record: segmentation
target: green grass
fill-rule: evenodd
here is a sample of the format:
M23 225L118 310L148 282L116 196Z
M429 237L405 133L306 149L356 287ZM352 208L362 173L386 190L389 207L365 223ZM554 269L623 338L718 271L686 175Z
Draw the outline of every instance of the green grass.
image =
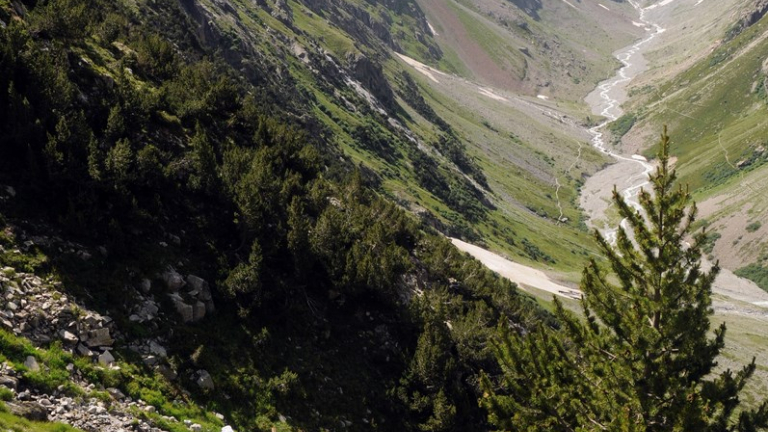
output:
M58 343L53 343L48 349L36 348L27 340L0 329L0 362L5 361L11 364L14 369L21 372L23 380L34 387L50 393L63 385L64 393L74 396L99 397L98 392L86 392L72 381L66 366L72 363L90 383L95 383L103 386L120 388L123 392L135 399L141 399L157 408L159 413L179 419L191 419L209 428L220 426L220 422L214 416L191 401L178 401L178 390L159 375L141 366L123 361L118 362L119 369L106 369L96 365L88 358L74 356L62 350ZM27 356L34 356L42 368L39 372L28 370L23 364Z
M765 291L768 291L768 267L765 267L759 263L753 263L737 269L734 273L738 276L748 279L752 281Z

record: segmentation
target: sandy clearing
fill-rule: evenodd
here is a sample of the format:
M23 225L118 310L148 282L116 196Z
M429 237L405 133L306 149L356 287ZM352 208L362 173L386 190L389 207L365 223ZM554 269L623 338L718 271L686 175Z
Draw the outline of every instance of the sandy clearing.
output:
M581 292L577 290L556 283L550 280L542 271L517 263L513 262L494 253L458 239L450 238L451 242L459 249L468 253L480 261L487 267L498 274L516 283L523 288L534 288L552 293L559 296L573 299L577 299L581 297Z

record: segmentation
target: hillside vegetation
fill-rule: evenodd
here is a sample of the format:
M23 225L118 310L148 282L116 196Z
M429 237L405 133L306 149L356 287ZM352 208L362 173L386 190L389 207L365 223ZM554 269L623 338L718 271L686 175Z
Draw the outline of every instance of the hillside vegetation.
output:
M237 52L252 46L239 42L222 49L221 32L211 30L198 15L207 5L164 1L128 3L53 0L48 2L0 3L0 105L6 114L0 121L0 161L3 291L16 296L28 278L58 302L73 297L81 306L67 306L78 320L94 311L114 320L116 370L91 365L90 357L68 344L82 336L62 330L38 341L39 350L8 332L1 351L22 387L63 396L112 399L103 390L110 387L153 407L140 417L161 430L180 430L180 420L192 418L208 431L221 425L213 411L239 430L316 430L344 428L351 430L485 430L486 414L478 407L480 369L495 369L486 341L499 321L526 328L537 322L552 322L533 300L456 250L430 226L472 234L469 222L487 220L494 206L484 198L485 177L447 125L434 143L445 156L423 146L391 117L381 117L363 91L316 81L304 86L295 67L275 62L287 45L266 43L250 57ZM386 198L390 194L376 168L414 179L441 200L434 205L446 209L446 218L417 218ZM190 323L180 300L174 269L210 280L213 310ZM128 348L136 341L152 340L166 356L149 362ZM158 320L143 324L135 312L147 298L160 309ZM279 28L282 21L259 9L243 19ZM198 386L202 370L208 372L216 390ZM27 366L29 356L38 357L43 374ZM533 243L527 245L529 255L543 254ZM327 79L349 80L343 75L323 74ZM75 372L81 381L63 386ZM282 38L269 30L258 37ZM345 103L322 104L329 96Z

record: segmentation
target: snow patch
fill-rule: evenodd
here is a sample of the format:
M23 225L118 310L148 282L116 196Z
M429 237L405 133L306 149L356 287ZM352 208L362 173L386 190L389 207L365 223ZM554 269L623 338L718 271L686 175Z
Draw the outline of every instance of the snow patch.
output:
M671 3L676 0L662 0L661 2L654 4L645 8L645 10L650 10L654 9L658 7L662 7L667 5Z
M640 161L647 162L647 158L643 157L645 156L635 154L631 156L632 159Z
M577 7L575 6L567 0L561 0L565 3L571 7L575 9L577 9Z
M444 75L443 73L420 62L414 59L399 53L394 53L409 65L424 75L428 78L436 83L440 82L435 75Z
M601 7L606 10L610 11L610 9L604 5L602 4L597 4Z
M501 101L508 101L508 99L498 95L495 93L490 89L482 87L479 88L479 93L493 99Z
M428 27L430 31L433 36L438 36L438 34L434 28L431 24L432 23L427 22Z
M548 100L549 98L549 97L545 95L539 94L538 96L537 94L537 98L538 98L542 100Z
M697 6L703 2L703 0L698 0L697 3L694 4L694 6Z

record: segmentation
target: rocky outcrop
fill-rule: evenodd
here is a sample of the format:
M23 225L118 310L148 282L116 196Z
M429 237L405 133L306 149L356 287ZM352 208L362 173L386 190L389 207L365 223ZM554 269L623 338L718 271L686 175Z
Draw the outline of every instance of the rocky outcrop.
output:
M169 291L168 296L171 300L177 313L183 322L194 322L202 320L205 316L215 312L215 306L213 301L210 287L208 282L198 276L190 274L184 279L175 269L169 269L161 275L166 284ZM135 315L140 318L143 315L150 315L154 310L153 305L147 305ZM183 286L186 290L180 290Z
M737 36L747 28L761 20L768 12L768 0L754 0L742 14L739 19L728 31L725 39L729 40Z
M381 65L362 53L350 53L347 57L348 68L351 72L353 77L383 105L389 109L394 111L395 105L394 94L383 72Z
M113 346L119 333L115 330L112 318L91 312L86 312L85 308L54 289L58 283L44 280L34 275L20 272L8 266L0 271L0 293L5 301L4 310L0 311L0 325L17 335L26 337L36 344L46 344L59 339L65 350L96 359L99 355ZM27 359L30 363L27 367L34 370L36 360L32 357Z

